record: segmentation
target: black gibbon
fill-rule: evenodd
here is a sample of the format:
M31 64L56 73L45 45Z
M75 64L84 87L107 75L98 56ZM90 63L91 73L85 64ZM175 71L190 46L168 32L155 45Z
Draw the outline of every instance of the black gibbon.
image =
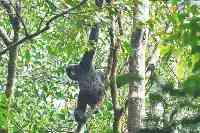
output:
M98 106L101 101L102 101L104 92L104 81L103 74L97 71L96 70L92 62L95 52L95 48L94 48L86 52L85 52L79 64L71 65L70 65L66 68L66 72L69 77L70 78L78 82L80 91L79 91L77 103L77 106L74 112L75 119L78 124L83 124L85 123L87 119L86 112L87 105L88 105L93 109L97 106ZM89 41L98 43L97 42L98 40L99 28L99 24L96 24L91 30L89 38Z

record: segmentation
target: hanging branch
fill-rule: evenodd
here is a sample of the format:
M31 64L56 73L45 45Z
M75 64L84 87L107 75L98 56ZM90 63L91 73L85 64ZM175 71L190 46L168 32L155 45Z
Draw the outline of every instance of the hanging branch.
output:
M57 19L65 15L65 14L69 14L68 13L79 8L88 1L86 0L81 1L77 6L76 4L76 6L69 9L65 11L63 11L63 12L52 17L47 21L44 27L34 33L31 34L31 33L27 35L23 38L16 42L14 42L4 50L0 52L0 55L3 55L4 54L13 47L17 46L23 43L28 40L32 39L37 36L46 31L50 29L50 24Z

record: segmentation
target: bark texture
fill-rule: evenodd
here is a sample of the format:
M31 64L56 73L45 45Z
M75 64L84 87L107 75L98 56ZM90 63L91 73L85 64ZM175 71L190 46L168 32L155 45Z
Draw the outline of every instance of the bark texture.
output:
M145 38L145 29L143 23L145 21L148 19L148 11L147 9L149 4L148 0L147 0L139 2L140 1L134 1L134 5L133 12L134 10L133 23L133 30L131 40L131 47L133 48L133 52L129 59L129 72L138 74L141 78L141 80L132 82L129 85L128 107L128 132L131 133L137 133L139 129L143 127L143 120L145 113L145 104L144 106L145 98L145 45L147 38Z
M130 83L129 89L129 93L128 112L128 131L131 133L136 133L139 128L143 125L142 121L145 111L144 107L145 89L145 49L143 37L144 37L144 30L138 29L136 29L132 36L132 43L131 41L132 46L135 50L134 49L134 54L129 59L129 70L130 72L134 72L141 76L142 78L141 80Z

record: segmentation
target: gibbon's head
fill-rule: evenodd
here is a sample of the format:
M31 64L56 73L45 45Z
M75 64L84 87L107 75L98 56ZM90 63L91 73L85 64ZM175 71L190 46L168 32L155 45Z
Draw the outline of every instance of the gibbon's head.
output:
M68 75L70 79L74 80L78 80L80 75L80 70L79 65L75 64L73 64L66 66L66 70L65 68L67 75Z

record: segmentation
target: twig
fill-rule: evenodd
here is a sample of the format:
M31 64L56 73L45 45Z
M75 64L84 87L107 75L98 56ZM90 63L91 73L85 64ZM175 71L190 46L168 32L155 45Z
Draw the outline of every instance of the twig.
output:
M45 16L40 19L40 22L38 26L37 31L39 31L42 26L42 25L44 21L47 16L47 13L45 13Z
M154 34L152 35L153 40L155 41L155 45L150 56L147 59L145 63L146 64L146 69L149 68L150 63L153 58L155 54L157 49L158 49L159 41L156 39L156 37L154 37ZM155 64L154 65L155 65ZM146 71L147 71L147 70Z

